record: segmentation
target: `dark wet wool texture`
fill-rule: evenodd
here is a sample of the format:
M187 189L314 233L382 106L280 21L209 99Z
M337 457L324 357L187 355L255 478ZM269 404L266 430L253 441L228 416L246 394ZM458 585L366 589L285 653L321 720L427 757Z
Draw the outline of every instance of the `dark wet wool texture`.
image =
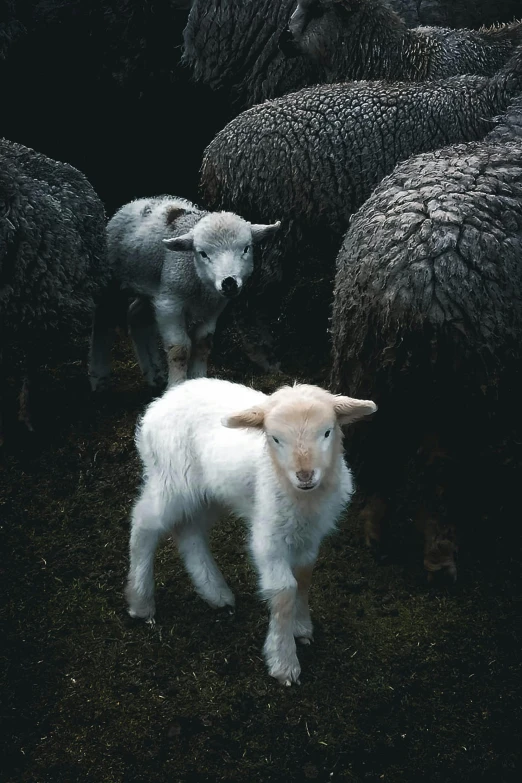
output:
M85 176L72 166L51 159L19 144L0 138L0 325L4 342L9 342L5 334L29 330L55 328L62 326L83 330L94 300L104 283L105 253L105 216L102 204Z
M316 251L323 274L328 274L328 261L332 263L350 216L363 202L382 178L391 172L396 163L414 154L444 146L449 143L479 139L491 129L493 117L503 112L522 87L522 47L515 54L506 68L495 77L464 76L427 84L364 82L317 86L253 107L237 117L220 132L205 151L201 176L201 194L211 209L231 209L251 220L283 220L279 236L263 252L258 278L279 278L283 269L300 268L310 254Z
M215 89L223 89L239 106L250 106L267 98L276 97L315 83L362 78L390 78L415 81L440 78L463 73L492 74L502 65L517 42L522 42L522 32L509 28L479 33L467 31L410 31L402 20L380 0L347 0L355 7L348 21L332 12L323 17L321 36L327 39L324 48L329 52L336 46L337 36L342 35L345 48L334 72L325 72L321 64L302 56L287 59L279 47L279 41L296 6L295 0L194 0L184 33L184 62L192 68L195 79L206 83Z
M503 65L514 48L522 42L522 22L502 25L478 31L435 27L408 29L403 21L379 0L310 0L290 28L300 50L311 58L324 71L322 80L331 82L357 78L381 78L417 81L442 78L465 73L492 75Z
M362 494L376 494L389 500L404 489L408 503L430 498L433 505L449 504L457 523L486 502L500 503L505 495L496 471L509 445L520 443L521 419L518 402L521 391L522 297L522 99L516 100L500 126L483 141L457 145L414 157L398 166L381 184L353 217L338 256L332 320L332 388L372 398L379 404L379 415L371 425L352 434L349 450ZM446 466L429 487L421 481L425 457L423 443L435 434L446 456ZM408 466L417 480L407 482Z
M520 16L521 9L519 0L500 0L496 3L489 0L386 0L406 22L409 26L424 25L442 25L455 28L462 27L474 28L500 22L508 22Z
M49 159L33 150L0 138L0 330L1 336L0 399L5 392L5 378L20 367L24 376L32 375L35 367L44 364L52 354L55 340L70 341L89 332L94 303L107 281L105 258L106 249L104 208L87 179L73 166Z

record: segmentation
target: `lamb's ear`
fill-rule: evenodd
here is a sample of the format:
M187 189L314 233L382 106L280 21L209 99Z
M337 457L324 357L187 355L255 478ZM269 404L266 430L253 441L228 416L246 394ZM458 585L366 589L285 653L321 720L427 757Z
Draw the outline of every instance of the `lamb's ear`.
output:
M263 425L265 416L265 412L262 407L254 407L223 418L221 422L225 427L234 428L261 428Z
M278 231L281 225L281 221L277 221L276 223L272 224L251 224L251 228L252 240L255 244L270 236Z
M193 235L190 231L189 233L175 237L162 240L167 249L173 251L188 251L194 249L193 239Z
M349 424L373 413L377 410L377 406L373 401L356 399L345 396L340 396L335 398L334 409L339 425Z

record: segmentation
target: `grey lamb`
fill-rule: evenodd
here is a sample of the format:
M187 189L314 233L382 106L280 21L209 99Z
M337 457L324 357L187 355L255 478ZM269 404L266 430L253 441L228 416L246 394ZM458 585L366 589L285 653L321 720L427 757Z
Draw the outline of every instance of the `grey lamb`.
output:
M325 73L323 64L302 55L293 43L287 26L296 7L296 0L193 0L184 34L184 61L192 70L196 79L225 92L225 96L241 107L251 106L267 98L276 97L317 83L362 78L372 79L387 78L418 81L466 73L491 75L506 61L513 47L522 42L522 33L519 27L507 25L490 30L474 31L439 30L432 28L409 30L400 17L380 0L351 0L354 9L349 28L344 24L342 31L347 55L337 76ZM327 39L324 49L328 55L335 41ZM323 8L318 6L307 13L312 15ZM292 57L284 55L290 48Z
M103 205L84 175L70 165L53 160L28 148L5 139L0 139L0 332L2 336L0 370L0 407L7 377L21 367L23 387L19 417L31 428L28 406L29 381L37 365L41 365L49 356L54 344L88 332L96 298L106 283L106 252L105 217Z
M492 488L497 516L504 496L496 479L507 444L520 442L522 370L522 96L516 100L500 124L483 141L457 145L415 157L397 166L353 217L338 256L332 320L333 361L332 382L336 391L370 395L379 404L379 416L369 427L358 430L350 444L351 458L357 466L358 486L368 501L363 514L368 542L383 543L384 522L396 516L397 503L402 505L402 515L413 515L425 533L424 566L430 575L440 570L455 579L456 521L471 519L475 530Z
M162 360L158 350L157 329L167 355L169 385L206 375L208 357L217 320L230 299L238 295L253 269L253 246L279 229L280 222L270 225L251 224L231 212L210 213L183 199L167 196L136 200L123 206L107 224L108 262L112 276L112 283L96 311L93 326L89 372L92 390L97 390L106 385L110 372L110 351L115 327L123 307L127 304L129 295L135 298L128 310L129 327L140 367L150 386L162 384Z
M503 65L514 47L522 43L522 22L516 22L476 31L470 30L433 27L421 27L409 29L399 17L383 5L382 0L300 0L290 20L288 29L298 50L308 56L322 71L321 81L333 82L357 78L379 78L414 81L439 79L465 73L491 75Z
M261 104L242 113L221 131L204 152L200 185L203 199L213 209L231 209L254 221L262 215L269 220L285 214L285 228L264 252L256 275L258 284L278 281L277 287L249 310L257 317L262 310L274 306L297 283L303 290L304 305L301 317L292 304L292 322L299 320L300 328L325 335L327 312L335 257L351 214L361 205L381 179L402 159L455 142L479 139L491 129L491 118L503 112L522 88L522 48L517 49L506 67L494 77L462 76L425 84L368 82L321 85ZM310 313L310 296L314 296L318 302ZM274 316L278 324L282 322L277 311ZM284 273L287 282L278 283Z

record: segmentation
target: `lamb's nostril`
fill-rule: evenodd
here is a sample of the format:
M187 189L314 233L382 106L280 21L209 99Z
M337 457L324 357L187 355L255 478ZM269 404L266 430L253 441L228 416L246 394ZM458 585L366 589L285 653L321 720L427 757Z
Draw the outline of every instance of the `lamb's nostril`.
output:
M302 470L296 472L296 476L298 480L299 481L304 484L309 483L313 480L314 475L314 471L302 471Z
M221 287L222 292L227 296L235 295L238 291L238 284L236 278L232 277L227 277L222 280Z

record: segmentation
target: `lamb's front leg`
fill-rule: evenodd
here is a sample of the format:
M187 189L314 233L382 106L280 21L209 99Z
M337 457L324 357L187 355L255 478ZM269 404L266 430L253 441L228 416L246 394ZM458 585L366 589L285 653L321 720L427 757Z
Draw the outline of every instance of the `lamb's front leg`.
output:
M208 322L203 325L198 326L193 335L192 348L188 368L188 378L195 378L206 377L208 360L212 347L214 334L216 326L216 321Z
M294 637L303 644L309 644L313 639L313 626L310 614L308 599L313 570L316 561L307 564L293 567L293 573L297 582L296 607L293 629Z
M263 650L270 675L284 685L289 686L294 682L298 682L301 669L297 656L294 635L294 628L296 609L297 582L287 561L266 558L256 560L256 564L259 571L262 595L268 600L270 611L269 628Z
M186 380L191 347L191 342L186 330L185 316L182 302L174 298L163 296L157 298L154 302L157 323L167 357L168 371L168 387L174 386Z

